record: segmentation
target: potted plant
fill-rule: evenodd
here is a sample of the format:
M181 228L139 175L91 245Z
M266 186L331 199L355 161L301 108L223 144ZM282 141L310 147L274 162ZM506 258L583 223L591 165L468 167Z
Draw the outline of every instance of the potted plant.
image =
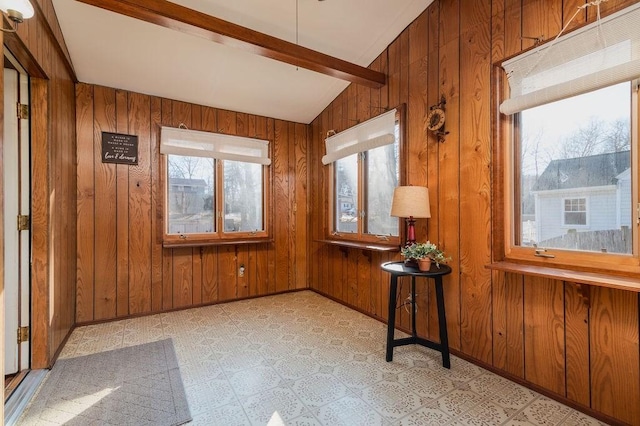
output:
M417 262L419 270L424 271L428 271L432 261L439 268L441 263L447 263L450 259L445 256L443 251L437 248L437 246L429 241L422 243L416 243L406 246L401 249L401 255L405 257L405 259L410 261L413 260Z

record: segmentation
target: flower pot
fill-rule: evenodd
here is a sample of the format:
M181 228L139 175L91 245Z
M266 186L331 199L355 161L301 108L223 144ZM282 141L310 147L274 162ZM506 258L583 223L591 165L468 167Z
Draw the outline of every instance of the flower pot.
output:
M431 266L431 262L432 262L430 258L424 258L418 260L418 269L421 271L425 272L430 270Z

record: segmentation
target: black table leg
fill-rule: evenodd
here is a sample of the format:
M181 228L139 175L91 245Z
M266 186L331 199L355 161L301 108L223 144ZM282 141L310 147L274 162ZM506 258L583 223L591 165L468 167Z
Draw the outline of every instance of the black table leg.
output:
M391 274L390 285L388 319L387 341L386 360L388 362L392 361L393 357L393 346L395 323L396 306L397 286L397 276Z
M415 282L415 276L411 276L411 305L412 313L411 311L412 327L412 337L415 338L417 337L416 322L416 305Z
M445 307L443 293L442 278L439 276L435 277L435 281L437 305L439 325L440 343L442 355L443 366L446 368L450 368L450 355L449 351L447 327L446 322Z

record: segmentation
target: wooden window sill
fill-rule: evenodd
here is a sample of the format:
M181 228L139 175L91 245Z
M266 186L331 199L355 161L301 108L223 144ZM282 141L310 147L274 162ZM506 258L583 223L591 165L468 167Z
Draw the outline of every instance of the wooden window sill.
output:
M395 245L386 245L364 242L345 241L339 240L325 239L320 240L315 240L316 242L344 247L360 249L365 250L385 252L399 252L400 250L399 246Z
M611 288L636 292L640 292L640 278L631 276L618 276L609 274L571 270L542 266L523 264L503 261L489 264L485 266L488 269L554 279L595 286Z
M233 245L256 244L270 243L274 242L272 238L255 238L251 239L247 238L248 239L231 239L227 240L225 239L205 241L163 241L163 248L195 247L208 246Z

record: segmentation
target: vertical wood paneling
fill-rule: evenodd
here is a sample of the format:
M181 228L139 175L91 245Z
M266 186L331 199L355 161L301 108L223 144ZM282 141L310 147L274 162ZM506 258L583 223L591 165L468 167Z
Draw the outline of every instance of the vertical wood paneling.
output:
M129 94L129 103L128 128L130 133L138 136L138 164L129 168L129 198L128 202L129 220L128 240L129 244L129 284L128 313L133 314L151 312L152 254L152 221L151 176L149 172L151 168L150 124L151 120L150 114L151 110L150 100L148 96L137 94Z
M589 406L591 399L589 383L590 379L589 354L589 326L588 287L581 289L578 284L566 282L565 287L565 334L566 356L566 397L584 406ZM583 295L587 296L586 301Z
M347 301L351 306L358 307L358 250L354 249L347 249L343 264L343 275L346 279L347 287Z
M297 266L296 261L299 255L295 250L296 242L298 233L298 226L296 220L298 205L296 197L296 146L294 142L296 133L296 128L295 123L287 123L287 138L285 144L288 158L287 160L288 170L287 175L289 179L287 183L287 191L289 202L286 212L290 229L288 236L288 245L287 249L289 254L287 267L288 275L288 283L286 289L291 289L296 288Z
M491 177L488 172L490 165L490 111L491 29L490 21L491 7L490 0L475 1L461 16L460 60L462 65L460 75L460 103L465 106L460 109L460 212L474 212L474 221L460 220L460 233L466 237L460 241L461 297L461 331L462 351L489 364L492 359L491 334L491 273L483 266L491 261Z
M372 274L371 252L366 250L359 250L355 253L357 256L357 282L356 306L362 310L369 311L370 309Z
M506 316L506 358L505 371L518 377L525 378L524 356L525 358L524 337L524 286L522 277L515 274L505 274L505 294Z
M506 370L507 348L506 340L507 332L506 309L505 274L501 272L495 271L492 274L492 290L491 292L492 300L491 304L492 308L492 319L493 323L492 332L493 332L492 341L493 346L492 350L493 358L492 362L493 366L502 370Z
M95 183L95 211L101 213L95 215L95 227L101 231L95 234L95 287L94 320L113 318L117 316L116 305L116 278L117 264L116 241L117 230L116 225L116 165L101 162L101 131L115 132L115 90L97 86L94 89L94 134L93 141L94 145Z
M428 149L426 124L424 118L427 113L427 70L428 15L425 11L408 27L409 41L408 90L407 115L407 146L408 158L417 158L421 160L409 162L409 168L407 172L407 179L409 184L428 187ZM416 224L417 235L427 235L427 220L418 220ZM426 296L426 291L421 293Z
M449 133L439 150L439 165L440 169L438 186L440 192L439 207L439 239L437 243L452 259L452 274L444 278L445 286L444 293L450 346L455 349L461 348L461 331L459 326L460 310L460 284L459 275L460 249L459 245L460 225L460 130L459 126L460 108L460 68L459 55L460 51L459 26L460 5L458 0L440 3L440 69L439 76L442 94L447 102L446 106L448 117L446 124Z
M277 211L275 191L275 184L278 171L274 165L276 140L275 120L271 118L266 118L266 126L267 138L270 142L270 156L272 159L272 164L270 170L270 183L271 199L270 210L272 233L275 242L275 235L279 233L283 233L286 228L279 227L276 218ZM277 288L276 283L276 244L269 244L268 247L267 257L268 279L266 287L269 293L275 292Z
M193 252L192 248L173 248L172 272L173 276L173 307L178 308L191 306L193 302L192 283L193 285L193 264L192 260L193 256Z
M289 211L290 207L289 192L289 178L288 173L289 153L287 147L287 142L289 138L289 127L286 122L279 120L275 120L274 156L271 167L275 168L274 193L275 215L273 219L277 229L286 229L290 226L289 221ZM289 269L289 239L287 234L279 233L274 234L275 248L275 287L276 291L282 291L287 289L289 285L289 275L291 271Z
M129 207L129 165L123 164L116 164L116 251L117 255L116 272L117 279L116 286L116 316L125 316L129 314ZM116 90L116 132L121 133L128 134L128 107L127 92L120 90Z
M570 25L567 28L566 32L581 25L585 24L587 17L588 13L586 9L579 9L580 6L584 6L586 0L563 0L562 9L563 7L562 16L562 27L564 28L569 22L569 20L573 18Z
M202 299L203 303L212 303L218 301L218 278L217 255L218 247L208 246L210 247L204 247L202 251L202 274L203 290Z
M522 0L522 48L526 49L534 45L536 41L531 38L541 38L543 41L552 39L557 35L561 28L562 18L562 1L534 0Z
M49 149L49 127L47 121L49 110L47 101L49 97L48 83L41 79L31 79L31 109L33 116L31 123L31 153L32 179L31 186L32 204L31 209L32 243L31 296L32 301L31 324L32 351L31 368L47 368L50 364L50 354L56 351L58 346L51 346L50 332L51 328L49 312L49 305L54 302L50 296L49 251L50 232L49 228L50 218L50 196L48 155ZM93 147L93 111L90 118L88 139ZM85 282L84 288L89 287L87 297L91 297L90 303L93 308L93 285ZM93 268L93 260L90 267ZM89 161L93 163L93 158Z
M158 130L161 126L162 122L162 100L157 97L151 97L150 102L150 161L151 205L151 244L152 248L151 271L151 283L152 311L157 312L162 310L164 305L163 298L163 287L164 257L162 245L163 223L162 199L163 195L160 183L160 173L161 167L159 150L160 142L160 138Z
M505 0L505 18L504 29L505 33L504 40L504 57L508 57L515 54L523 49L522 30L522 9L521 4L522 0ZM495 60L503 59L500 57Z
M237 263L238 269L242 267L245 269L243 274L238 273L237 278L237 297L247 297L249 294L249 284L253 273L251 264L250 263L250 258L249 247L245 245L240 245L236 247L237 253Z
M220 301L232 300L237 297L237 273L238 265L235 246L225 245L218 248L218 256L217 260L218 264L218 293Z
M96 249L78 254L77 294L93 291L92 306L79 297L74 307L83 314L81 322L123 317L133 314L161 311L229 300L307 286L308 203L307 182L308 131L306 125L277 121L278 133L276 137L276 120L90 85L80 85L77 98L79 117L78 157L84 160L78 169L81 183L77 186L79 195L87 192L82 185L96 185L95 207L87 211L83 195L77 205L80 230L88 224L93 233L102 235L94 243L90 238L77 240L80 248L89 243ZM275 215L276 203L273 198L270 204L273 223L270 230L277 243L174 248L162 248L163 219L161 175L162 169L159 145L161 125L176 127L181 123L193 129L268 139L274 164L269 170L272 197L279 181L280 212L286 220L278 222ZM139 139L139 162L137 166L111 165L103 164L100 159L101 130L136 134ZM245 277L238 277L238 264L245 265ZM289 209L290 202L295 202L299 208L295 212ZM119 224L128 224L126 239ZM87 254L96 253L94 262L87 262ZM126 259L127 270L124 274L120 261ZM110 234L99 233L98 229L112 229ZM125 295L121 282L127 282ZM117 167L122 170L119 183ZM76 179L66 176L64 182ZM90 273L87 264L96 270ZM63 329L57 339L63 339Z
M379 252L373 252L372 255L370 269L371 276L370 283L370 296L368 301L364 301L370 304L364 311L371 312L376 318L382 318L381 311L382 313L381 299L382 275L382 271L379 267L383 262L383 255Z
M594 287L591 291L590 332L590 354L592 401L592 408L630 424L638 424L640 417L640 388L638 314L638 294L624 291Z
M94 200L94 155L93 144L87 149L79 151L77 172L78 176L77 201L77 225L78 247L76 278L76 321L80 322L92 320L94 316L94 212L95 205ZM93 140L93 110L94 106L93 95L93 87L85 84L79 84L76 89L77 138L87 140Z
M433 132L426 131L427 160L427 185L430 191L430 199L431 217L427 222L426 238L433 242L440 243L439 232L440 193L439 182L439 154L440 144ZM439 75L439 23L440 19L439 12L439 3L435 2L427 9L428 19L427 71L427 105L430 107L440 102L441 94ZM428 327L426 334L431 340L439 340L439 334L435 290L431 285L427 290L427 301ZM429 108L424 112L428 114Z
M308 231L308 193L307 189L308 183L307 155L308 145L308 131L307 126L300 124L295 124L294 139L288 142L294 147L293 156L290 160L290 164L293 164L295 178L294 183L293 194L295 198L295 206L293 219L296 227L295 239L291 248L295 256L295 275L292 289L293 288L299 289L308 287L307 243L309 238Z
M563 283L559 281L535 277L524 277L524 318L525 330L524 334L525 364L525 379L561 395L565 393L565 375L564 364L565 360L564 305L564 294Z

